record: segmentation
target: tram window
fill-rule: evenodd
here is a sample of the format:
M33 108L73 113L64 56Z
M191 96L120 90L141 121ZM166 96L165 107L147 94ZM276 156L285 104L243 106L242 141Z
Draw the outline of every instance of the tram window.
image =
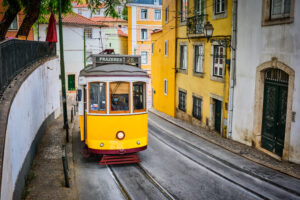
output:
M145 110L145 83L139 82L135 83L133 83L133 96L134 110Z
M129 112L129 96L130 90L129 83L125 82L114 82L110 83L110 91L111 111L118 111Z
M104 83L90 83L90 111L105 111L106 109L106 84Z

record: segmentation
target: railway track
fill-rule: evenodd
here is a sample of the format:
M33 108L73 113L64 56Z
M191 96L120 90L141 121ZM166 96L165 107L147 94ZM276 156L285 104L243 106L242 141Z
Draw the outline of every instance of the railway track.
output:
M157 190L159 190L164 197L169 200L176 200L176 198L172 195L163 187L156 181L153 177L141 164L137 163L138 164L134 164L130 167L136 168L143 176L141 180L142 183L143 181L143 179L147 179ZM114 168L113 166L109 165L107 167L111 175L115 181L122 194L126 200L131 200L136 199L129 194L131 193L127 191L126 187L122 182L122 181L119 176L115 173Z
M300 191L296 191L276 183L270 181L264 178L237 166L221 158L214 155L208 151L200 147L196 146L190 142L177 136L159 125L151 119L149 119L149 133L165 145L171 148L175 151L196 163L207 170L215 174L221 178L229 182L254 195L259 199L273 199L270 193L271 190L280 195L276 198L280 199L286 197L292 197L292 199L300 199ZM214 168L206 164L208 162L200 162L200 159L196 159L192 156L178 148L178 145L174 145L170 140L171 137L173 140L182 144L187 148L198 152L204 158L209 159L218 164L228 169L230 168L234 174L233 177L240 176L253 183L260 183L260 185L268 185L267 189L266 194L261 193L253 187L249 187L249 184L245 185L225 174L220 172ZM162 133L166 135L169 139L166 139L166 137L162 136Z

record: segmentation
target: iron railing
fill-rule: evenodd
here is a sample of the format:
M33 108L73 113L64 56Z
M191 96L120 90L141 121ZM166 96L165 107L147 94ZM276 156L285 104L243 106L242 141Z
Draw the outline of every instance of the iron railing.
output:
M21 72L32 65L34 63L44 58L56 55L56 44L47 42L29 41L13 39L0 42L0 96L5 89L14 78Z
M196 16L188 17L187 20L187 34L190 35L199 35L204 34L204 26L206 18L206 15L194 15Z

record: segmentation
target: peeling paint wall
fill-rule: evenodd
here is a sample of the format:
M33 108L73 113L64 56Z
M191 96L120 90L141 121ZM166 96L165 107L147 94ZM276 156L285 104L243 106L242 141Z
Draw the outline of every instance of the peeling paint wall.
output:
M257 87L256 83L258 67L264 63L272 60L272 57L276 57L278 61L289 67L294 73L294 87L292 93L291 100L292 104L290 112L296 112L295 122L286 122L290 124L290 130L287 137L285 143L286 153L283 158L296 163L300 163L300 95L299 91L300 87L300 9L300 1L295 0L294 13L294 19L292 23L279 24L275 25L262 26L263 1L259 0L254 0L250 1L244 0L239 0L238 5L237 57L236 70L236 84L234 90L234 101L233 124L233 129L232 138L237 141L250 145L258 139L261 135L261 130L254 130L257 125L257 115L263 115L255 110L255 106L259 100L255 96ZM287 120L292 116L288 116ZM261 145L256 143L255 145Z
M16 182L24 164L24 162L31 148L32 144L36 137L37 133L44 122L51 114L55 113L56 117L60 112L60 91L61 87L59 77L60 70L59 59L57 58L44 63L34 70L22 84L12 102L8 118L5 143L3 169L2 174L1 199L13 199L13 193L16 189Z

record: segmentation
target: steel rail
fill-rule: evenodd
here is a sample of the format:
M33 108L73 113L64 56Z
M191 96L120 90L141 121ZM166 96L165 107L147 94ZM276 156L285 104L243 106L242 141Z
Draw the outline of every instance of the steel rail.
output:
M154 120L150 119L148 120L153 122L151 123L156 127L160 129L165 133L171 137L175 138L187 144L194 149L200 151L206 155L226 165L235 169L236 170L251 176L261 181L267 182L268 183L283 190L295 195L300 196L300 192L295 191L276 183L255 174L250 171L244 170L244 169L232 164L229 162L225 160L215 156L207 151L206 151L203 149L196 146L189 142L167 132L170 132L157 124ZM223 147L221 146L216 144L204 138L199 136L199 137L204 140L212 144L214 144L220 147ZM187 129L182 129L194 135L198 136L198 135L195 134L186 130ZM181 128L183 128L175 124L171 123L173 125L177 127ZM155 136L153 136L157 138L159 137ZM233 153L236 155L239 155L237 154ZM170 123L169 121L166 122Z

